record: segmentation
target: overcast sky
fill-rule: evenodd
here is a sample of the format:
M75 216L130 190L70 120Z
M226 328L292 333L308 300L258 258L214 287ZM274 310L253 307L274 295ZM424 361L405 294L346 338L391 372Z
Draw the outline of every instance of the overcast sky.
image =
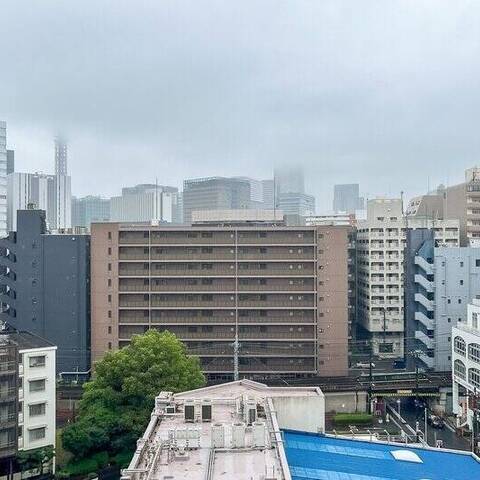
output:
M0 118L7 121L8 145L16 150L17 171L49 171L53 170L53 136L60 131L69 138L69 164L74 194L116 194L123 185L154 181L179 186L186 177L219 175L248 175L261 178L271 177L274 163L289 162L305 165L309 191L317 196L317 211L330 210L333 184L358 182L366 196L416 194L441 182L451 184L462 180L464 168L480 163L480 1L445 0L382 1L296 0L214 1L150 0L34 1L2 0L0 4Z

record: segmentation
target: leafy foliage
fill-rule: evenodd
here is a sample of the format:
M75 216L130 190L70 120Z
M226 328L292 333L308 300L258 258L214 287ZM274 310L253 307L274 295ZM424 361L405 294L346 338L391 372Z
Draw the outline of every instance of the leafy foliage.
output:
M77 422L65 428L62 437L64 447L78 458L85 457L92 453L104 450L113 453L131 451L135 448L135 442L142 434L149 420L155 397L161 390L178 392L201 387L204 383L204 377L200 369L198 358L188 356L185 347L172 333L150 330L143 335L134 336L130 345L118 351L107 353L103 359L96 364L94 379L84 385L84 393L80 402L79 415Z
M24 451L18 452L17 459L22 471L26 471L35 469L41 474L43 474L44 468L47 463L55 457L55 452L53 446L48 446L40 448L34 450Z

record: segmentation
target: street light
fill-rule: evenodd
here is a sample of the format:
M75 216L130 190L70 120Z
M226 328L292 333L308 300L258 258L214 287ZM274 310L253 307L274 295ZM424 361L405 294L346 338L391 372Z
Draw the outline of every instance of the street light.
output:
M396 400L397 404L397 411L400 418L401 416L401 400L400 398Z

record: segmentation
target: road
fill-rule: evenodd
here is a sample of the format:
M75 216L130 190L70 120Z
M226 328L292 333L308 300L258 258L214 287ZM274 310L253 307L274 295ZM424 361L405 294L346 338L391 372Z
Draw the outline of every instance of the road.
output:
M428 444L431 446L435 446L437 440L443 440L444 446L442 447L460 450L470 450L470 445L469 440L458 436L448 428L446 426L442 429L435 429L431 426L427 425ZM423 432L425 428L424 415L424 410L418 410L418 413L413 409L405 407L405 399L402 399L402 403L400 407L400 413L404 420L415 430L417 420L419 423L419 429ZM392 401L390 404L391 407L398 411L396 402Z

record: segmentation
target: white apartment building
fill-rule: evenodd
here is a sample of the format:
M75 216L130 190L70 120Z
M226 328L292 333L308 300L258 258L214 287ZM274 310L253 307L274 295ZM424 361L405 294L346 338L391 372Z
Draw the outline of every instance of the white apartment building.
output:
M19 450L29 450L51 445L55 447L56 403L56 351L57 347L31 334L22 332L14 336L14 341L19 344L19 375L20 379L19 400Z
M0 120L0 238L6 236L7 232L7 163L6 134L6 122Z
M2 323L0 330L0 351L1 359L0 370L1 374L0 379L0 418L0 460L12 459L20 452L25 452L51 446L55 449L56 413L56 347L49 342L29 332L17 330ZM54 471L54 461L49 465L44 465L44 471ZM19 477L18 472L13 470L14 478ZM4 478L1 473L0 478Z
M452 344L453 398L453 410L457 417L457 425L460 427L468 426L472 432L474 428L474 424L476 424L475 432L479 433L480 419L480 299L473 299L471 304L468 305L467 323L458 323L452 330Z
M367 220L358 220L357 245L358 318L361 325L371 337L374 355L390 358L402 357L404 353L404 334L405 330L404 307L404 250L406 243L406 229L433 228L435 232L435 242L439 245L459 246L459 228L457 220L437 220L417 218L413 219L406 218L403 214L403 203L401 199L383 199L368 200L367 209Z

